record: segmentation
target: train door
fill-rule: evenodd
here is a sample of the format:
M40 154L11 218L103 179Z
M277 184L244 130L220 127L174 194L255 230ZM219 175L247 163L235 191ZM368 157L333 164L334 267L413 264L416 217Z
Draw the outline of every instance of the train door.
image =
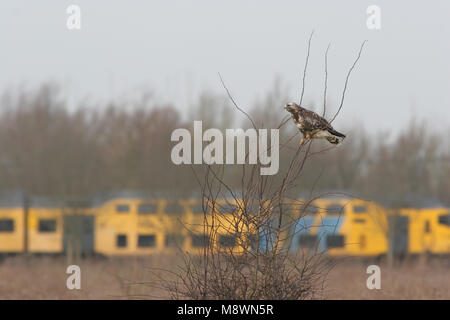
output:
M64 235L63 239L64 243L64 252L68 253L68 249L73 252L77 252L83 254L89 254L94 252L94 216L89 215L77 214L72 214L68 215L64 215L63 223L64 225Z
M390 226L392 227L392 231L390 235L391 245L392 251L394 256L402 258L408 253L408 249L409 243L408 239L409 229L409 216L404 216L395 215L390 217Z

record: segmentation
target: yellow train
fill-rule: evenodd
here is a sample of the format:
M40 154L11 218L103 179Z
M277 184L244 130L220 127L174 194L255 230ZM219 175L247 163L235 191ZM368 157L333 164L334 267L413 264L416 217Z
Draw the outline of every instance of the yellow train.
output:
M291 230L290 240L290 250L295 253L301 248L312 248L322 251L326 251L332 256L361 256L368 257L381 255L387 252L388 246L387 236L388 232L388 224L386 210L382 207L374 202L355 199L319 199L309 203L306 208L299 208L298 213L299 216L296 223Z
M406 254L413 254L428 253L437 255L450 253L450 210L447 208L430 208L428 209L402 209L390 212L394 222L392 224L396 225L393 236L396 241L394 243L394 252Z
M86 254L94 253L109 256L125 256L146 255L159 252L169 253L181 250L200 254L207 243L217 248L239 252L250 249L254 232L245 228L242 221L230 212L237 209L237 204L228 209L225 204L216 209L221 211L218 222L212 225L210 212L205 219L201 199L174 199L150 197L143 195L120 193L86 203L68 206L34 197L25 197L21 192L0 194L0 254L29 252L34 253L57 254L73 250ZM447 208L387 210L375 202L356 199L317 199L305 205L300 200L291 206L296 223L286 230L284 245L293 253L303 249L317 249L335 257L345 256L374 257L385 255L390 248L397 255L426 253L437 254L450 254L450 214Z
M235 215L222 212L213 227L210 214L205 222L201 200L195 199L168 199L118 193L111 197L82 206L72 205L68 206L37 198L24 199L23 195L9 194L5 199L14 197L14 201L3 201L0 197L0 254L28 252L33 253L60 253L75 249L84 254L95 253L107 256L121 256L144 255L160 252L174 252L178 250L200 253L208 242L218 248L240 252L244 246L242 234L238 235L232 229L237 227L241 232L243 228L235 220ZM205 226L210 230L205 236Z

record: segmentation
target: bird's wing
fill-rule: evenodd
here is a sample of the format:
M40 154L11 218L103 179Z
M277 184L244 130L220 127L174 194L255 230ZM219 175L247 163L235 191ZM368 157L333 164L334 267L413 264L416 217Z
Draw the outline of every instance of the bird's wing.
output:
M315 129L326 130L332 134L339 137L345 138L346 136L343 134L335 130L327 120L314 112L309 110L305 110L307 113L306 118L308 118L307 120L310 124L309 126Z
M306 109L303 111L304 115L303 115L305 120L311 128L315 129L328 130L333 130L332 126L330 125L328 121L314 112Z

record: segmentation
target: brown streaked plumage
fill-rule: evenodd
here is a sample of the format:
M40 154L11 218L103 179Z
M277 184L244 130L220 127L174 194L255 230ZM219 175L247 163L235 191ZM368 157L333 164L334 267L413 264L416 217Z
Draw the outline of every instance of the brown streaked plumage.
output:
M295 124L302 134L304 138L300 141L300 145L304 144L305 139L326 139L332 144L339 144L347 136L335 130L328 121L314 112L301 107L295 103L292 102L285 105L284 108L290 113L293 120Z

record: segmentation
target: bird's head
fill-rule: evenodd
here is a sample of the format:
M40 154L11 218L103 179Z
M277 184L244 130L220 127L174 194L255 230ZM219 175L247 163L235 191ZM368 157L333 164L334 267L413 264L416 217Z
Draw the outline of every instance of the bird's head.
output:
M300 108L295 102L289 102L291 103L287 103L284 107L284 109L291 113L296 112L297 112L301 109Z

